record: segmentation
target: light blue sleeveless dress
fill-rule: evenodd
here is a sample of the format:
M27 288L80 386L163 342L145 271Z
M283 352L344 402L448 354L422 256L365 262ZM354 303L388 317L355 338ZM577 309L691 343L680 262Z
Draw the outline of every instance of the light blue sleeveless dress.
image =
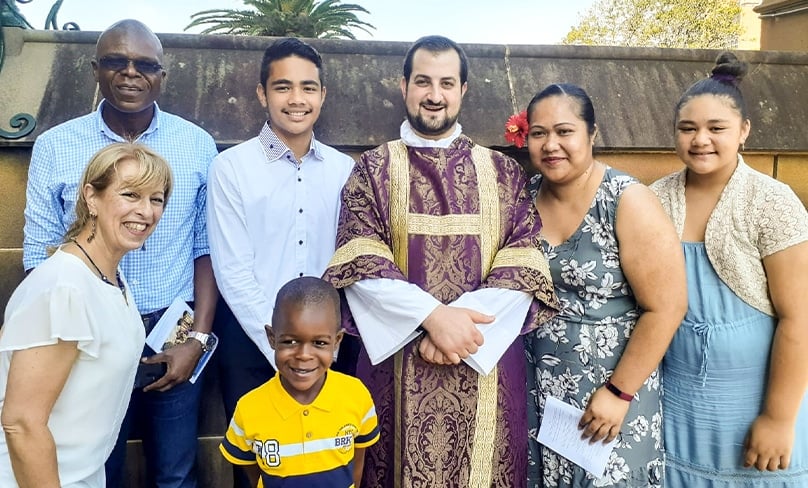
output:
M688 291L688 311L663 360L663 388L664 438L666 454L666 488L808 487L808 402L804 398L797 426L797 435L789 470L763 473L753 468L743 468L743 446L748 430L762 408L770 354L776 320L743 302L719 278L708 259L704 244L685 242L683 246L686 260Z

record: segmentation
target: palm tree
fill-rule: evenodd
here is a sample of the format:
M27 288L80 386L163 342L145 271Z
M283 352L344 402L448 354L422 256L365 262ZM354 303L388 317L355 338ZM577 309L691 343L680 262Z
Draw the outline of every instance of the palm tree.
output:
M201 11L191 15L192 21L184 30L197 26L207 25L202 34L216 33L261 36L281 36L334 39L339 38L356 39L355 35L351 32L351 28L358 28L370 34L368 28L375 29L373 25L358 19L355 12L371 13L357 4L341 4L341 0L324 0L320 2L313 0L243 0L245 5L254 8L250 10L216 9Z

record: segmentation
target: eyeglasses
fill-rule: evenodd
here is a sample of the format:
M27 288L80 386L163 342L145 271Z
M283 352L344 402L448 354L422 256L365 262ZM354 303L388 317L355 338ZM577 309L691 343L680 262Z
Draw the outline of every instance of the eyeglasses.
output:
M159 72L164 68L161 64L152 61L131 59L124 57L103 57L98 60L99 66L103 69L117 72L128 68L130 61L133 65L135 70L143 74L147 74L151 75Z

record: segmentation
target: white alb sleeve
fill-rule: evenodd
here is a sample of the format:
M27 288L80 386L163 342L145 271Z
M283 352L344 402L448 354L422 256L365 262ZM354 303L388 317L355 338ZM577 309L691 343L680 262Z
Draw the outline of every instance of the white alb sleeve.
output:
M448 305L458 307L464 307L496 317L494 322L487 324L477 324L478 328L484 337L484 342L477 352L464 360L469 366L482 375L486 375L491 372L505 352L519 335L532 302L532 295L522 291L496 288L487 288L465 293Z
M377 364L391 356L423 332L419 326L435 308L440 305L439 301L416 285L401 280L382 278L361 280L345 288L345 295L354 320L372 364Z

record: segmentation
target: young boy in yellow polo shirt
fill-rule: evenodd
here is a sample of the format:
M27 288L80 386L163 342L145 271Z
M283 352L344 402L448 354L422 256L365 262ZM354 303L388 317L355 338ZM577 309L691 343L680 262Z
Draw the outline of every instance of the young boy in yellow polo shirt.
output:
M330 284L316 277L301 277L286 283L277 294L272 317L272 325L265 326L269 342L275 352L277 375L261 386L245 394L239 401L220 449L225 458L233 464L245 466L253 486L268 488L282 485L289 488L359 488L364 460L364 449L378 441L379 431L375 408L369 392L358 379L329 369L337 353L343 332L340 328L340 307L338 293Z

